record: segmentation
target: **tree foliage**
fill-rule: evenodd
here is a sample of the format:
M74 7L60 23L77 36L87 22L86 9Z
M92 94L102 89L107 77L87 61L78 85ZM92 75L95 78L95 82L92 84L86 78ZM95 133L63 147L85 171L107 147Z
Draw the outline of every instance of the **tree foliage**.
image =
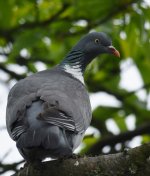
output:
M89 66L85 75L85 81L90 93L94 93L103 92L113 96L119 102L119 106L100 106L94 109L93 114L93 119L91 125L97 129L100 133L98 137L95 135L90 135L86 136L83 142L85 144L82 153L95 154L103 153L106 146L110 146L108 153L112 153L120 151L129 146L129 141L136 136L141 136L141 143L149 142L150 124L149 120L150 114L148 107L148 99L150 87L150 53L150 7L146 1L142 0L92 0L67 0L26 0L22 1L18 0L0 0L0 74L1 72L0 80L9 86L12 80L19 80L39 70L39 65L45 68L49 68L59 63L65 55L80 38L83 35L93 30L106 32L112 39L114 46L121 52L121 59L116 59L114 56L104 55L97 59ZM137 68L143 82L143 86L136 90L131 91L124 89L120 86L121 75L134 65ZM130 132L126 122L129 115L133 115L135 122L135 129ZM115 135L113 133L107 125L108 120L114 121L119 130L119 134ZM140 90L144 91L146 98L141 98L137 95ZM124 67L122 69L122 63L126 63Z

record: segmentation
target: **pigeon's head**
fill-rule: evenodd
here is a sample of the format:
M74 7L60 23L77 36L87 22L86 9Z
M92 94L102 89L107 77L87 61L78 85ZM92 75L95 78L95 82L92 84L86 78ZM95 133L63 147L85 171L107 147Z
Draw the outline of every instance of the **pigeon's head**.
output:
M73 49L75 50L79 50L84 53L86 59L90 61L94 58L100 54L109 53L107 54L112 54L118 57L120 57L120 53L112 46L112 43L110 39L105 33L99 32L92 32L83 37L77 44Z
M60 65L64 68L67 65L74 68L81 68L82 72L85 70L87 65L97 56L104 53L109 54L115 55L116 57L120 57L120 53L112 46L112 43L110 39L105 33L99 32L93 32L84 36L72 49L67 55Z

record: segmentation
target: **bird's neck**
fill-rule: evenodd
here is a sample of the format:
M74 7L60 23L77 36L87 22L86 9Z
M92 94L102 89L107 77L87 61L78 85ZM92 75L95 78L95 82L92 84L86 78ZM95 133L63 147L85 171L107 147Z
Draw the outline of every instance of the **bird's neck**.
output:
M69 53L68 54L60 64L59 66L66 72L70 73L71 75L79 80L84 84L84 79L83 75L86 67L85 64L84 59L85 61L84 54L82 52L78 51L72 51Z

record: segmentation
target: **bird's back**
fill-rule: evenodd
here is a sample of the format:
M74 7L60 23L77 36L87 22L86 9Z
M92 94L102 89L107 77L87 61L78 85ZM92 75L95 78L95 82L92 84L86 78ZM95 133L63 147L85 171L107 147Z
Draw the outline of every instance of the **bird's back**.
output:
M57 67L50 70L39 72L20 81L12 88L9 94L8 98L7 113L6 111L7 119L7 128L10 135L14 140L18 141L21 139L18 145L19 147L20 143L22 146L29 143L28 147L32 147L30 146L30 142L26 142L26 138L21 134L26 134L26 131L32 127L31 132L29 133L33 133L34 129L39 126L40 130L44 129L48 131L47 133L51 133L55 130L56 132L61 133L58 135L63 135L63 131L59 132L57 126L68 131L73 132L82 136L89 125L91 120L91 110L88 93L87 92L84 85L78 80L62 70ZM80 141L75 144L74 149L78 146ZM47 132L41 131L42 134L41 137ZM18 127L13 131L14 126ZM54 127L49 128L52 124ZM42 115L41 120L39 115ZM57 110L59 112L57 115ZM61 113L60 118L59 113ZM28 134L30 136L32 135Z

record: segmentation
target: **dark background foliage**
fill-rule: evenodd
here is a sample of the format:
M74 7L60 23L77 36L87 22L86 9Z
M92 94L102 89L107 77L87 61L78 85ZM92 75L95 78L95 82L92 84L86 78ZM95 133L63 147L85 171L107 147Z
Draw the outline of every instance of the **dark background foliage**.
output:
M126 147L129 147L130 141L137 136L141 136L141 144L149 142L150 124L150 112L148 108L148 99L150 87L150 6L147 1L137 0L85 0L51 0L6 0L4 1L0 0L0 74L6 76L0 76L0 83L8 86L9 89L13 80L20 80L26 76L38 71L40 66L43 68L49 68L59 63L65 55L80 38L83 35L93 30L106 32L112 39L114 46L121 52L121 59L108 55L104 55L94 60L85 73L85 82L90 93L95 93L102 92L112 96L119 101L119 105L115 106L113 104L109 106L103 105L96 107L93 111L93 117L91 126L97 129L97 133L92 132L92 134L85 136L81 153L93 155L105 152L110 153L121 151ZM126 71L132 66L136 67L142 79L143 85L137 89L132 91L124 89L120 86L121 74ZM0 163L0 172L3 173L9 170L15 169L17 164L4 165ZM106 123L111 120L118 127L119 133L115 135ZM129 116L133 117L135 128L131 131L126 123ZM141 91L145 91L145 98L140 98L137 93ZM122 63L126 64L122 69Z

